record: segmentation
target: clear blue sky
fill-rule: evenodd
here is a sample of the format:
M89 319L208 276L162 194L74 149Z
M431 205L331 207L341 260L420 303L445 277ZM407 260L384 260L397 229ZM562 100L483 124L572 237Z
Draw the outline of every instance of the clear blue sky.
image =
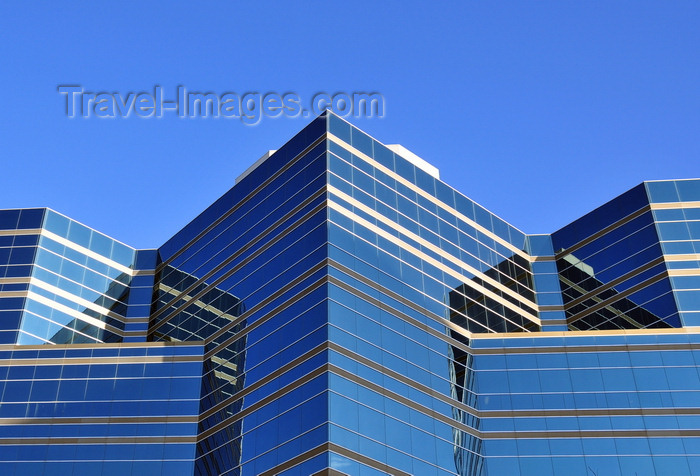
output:
M67 119L58 84L78 84L91 91L129 92L150 91L158 83L173 97L177 84L193 90L218 92L294 92L305 98L319 91L379 91L387 101L383 119L350 119L355 124L385 143L399 142L441 169L442 179L528 233L551 232L644 180L700 177L700 1L605 1L315 2L173 2L27 2L10 0L0 3L0 161L0 208L48 206L135 247L157 247L232 186L236 176L268 149L277 148L307 123L308 119L268 118L253 127L231 119L180 119L173 115L158 119Z

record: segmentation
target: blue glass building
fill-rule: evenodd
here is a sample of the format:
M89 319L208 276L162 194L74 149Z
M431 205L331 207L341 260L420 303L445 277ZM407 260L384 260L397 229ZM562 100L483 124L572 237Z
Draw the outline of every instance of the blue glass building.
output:
M439 180L439 171L400 146L384 145L330 113L316 119L276 152L267 155L239 178L234 187L157 250L135 250L48 209L0 210L0 474L5 475L485 475L700 475L700 180L645 182L551 235L527 235Z

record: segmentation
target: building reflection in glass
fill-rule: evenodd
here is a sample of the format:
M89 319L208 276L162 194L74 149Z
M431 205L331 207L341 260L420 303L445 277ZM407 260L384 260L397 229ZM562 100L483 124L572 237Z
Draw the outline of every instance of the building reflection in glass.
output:
M596 330L619 329L660 328L680 327L680 321L676 313L668 317L663 319L653 312L644 307L644 303L637 302L625 297L618 297L621 293L597 278L593 267L577 258L572 254L568 254L560 258L557 262L562 289L562 295L568 321L569 330ZM657 296L655 292L650 298Z
M450 310L449 321L473 333L514 332L540 331L539 326L496 300L479 291L472 283L464 283L450 292L448 297ZM451 345L448 349L452 398L473 409L478 410L475 376L472 355L461 346ZM524 258L514 255L505 259L484 273L488 277L498 281L501 286L515 290L521 295L534 301L533 283L529 264ZM484 464L481 439L464 431L453 428L454 452L455 463L458 474L462 476L474 476L482 474ZM479 418L473 414L454 406L452 410L454 419L478 431L480 427ZM476 276L471 280L477 285L502 296L504 300L509 300L507 295L481 277ZM448 335L468 348L470 340L461 333L449 328Z
M241 457L242 419L236 419L231 423L223 423L235 416L243 407L243 399L234 397L244 386L246 336L235 339L236 334L246 326L246 319L238 319L245 311L245 304L237 297L230 293L211 286L195 277L169 266L165 266L156 277L154 306L160 308L177 299L172 308L178 310L153 335L154 340L175 341L197 340L207 342L206 351L214 354L204 362L200 409L199 439L195 466L196 474L238 474L238 472L226 472L233 468L240 467ZM223 345L218 344L230 341L233 337L233 343Z

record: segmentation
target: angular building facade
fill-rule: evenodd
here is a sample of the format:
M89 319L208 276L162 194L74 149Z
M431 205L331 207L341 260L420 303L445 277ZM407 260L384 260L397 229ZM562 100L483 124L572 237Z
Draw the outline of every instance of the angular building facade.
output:
M238 179L234 187L157 250L135 250L48 209L0 210L0 475L476 475L700 475L700 180L645 182L551 235L527 235L442 182L436 169L401 147L384 145L330 113L320 117Z

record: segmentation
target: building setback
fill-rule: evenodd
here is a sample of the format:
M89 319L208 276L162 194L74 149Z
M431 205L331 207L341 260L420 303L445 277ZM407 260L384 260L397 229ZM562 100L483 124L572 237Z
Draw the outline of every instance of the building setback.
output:
M384 145L330 113L317 118L276 152L271 152L238 179L234 187L157 250L135 250L49 209L0 210L0 472L3 476L186 475L567 475L699 475L700 465L700 180L645 182L551 235L527 235L442 182L436 169L400 146Z

